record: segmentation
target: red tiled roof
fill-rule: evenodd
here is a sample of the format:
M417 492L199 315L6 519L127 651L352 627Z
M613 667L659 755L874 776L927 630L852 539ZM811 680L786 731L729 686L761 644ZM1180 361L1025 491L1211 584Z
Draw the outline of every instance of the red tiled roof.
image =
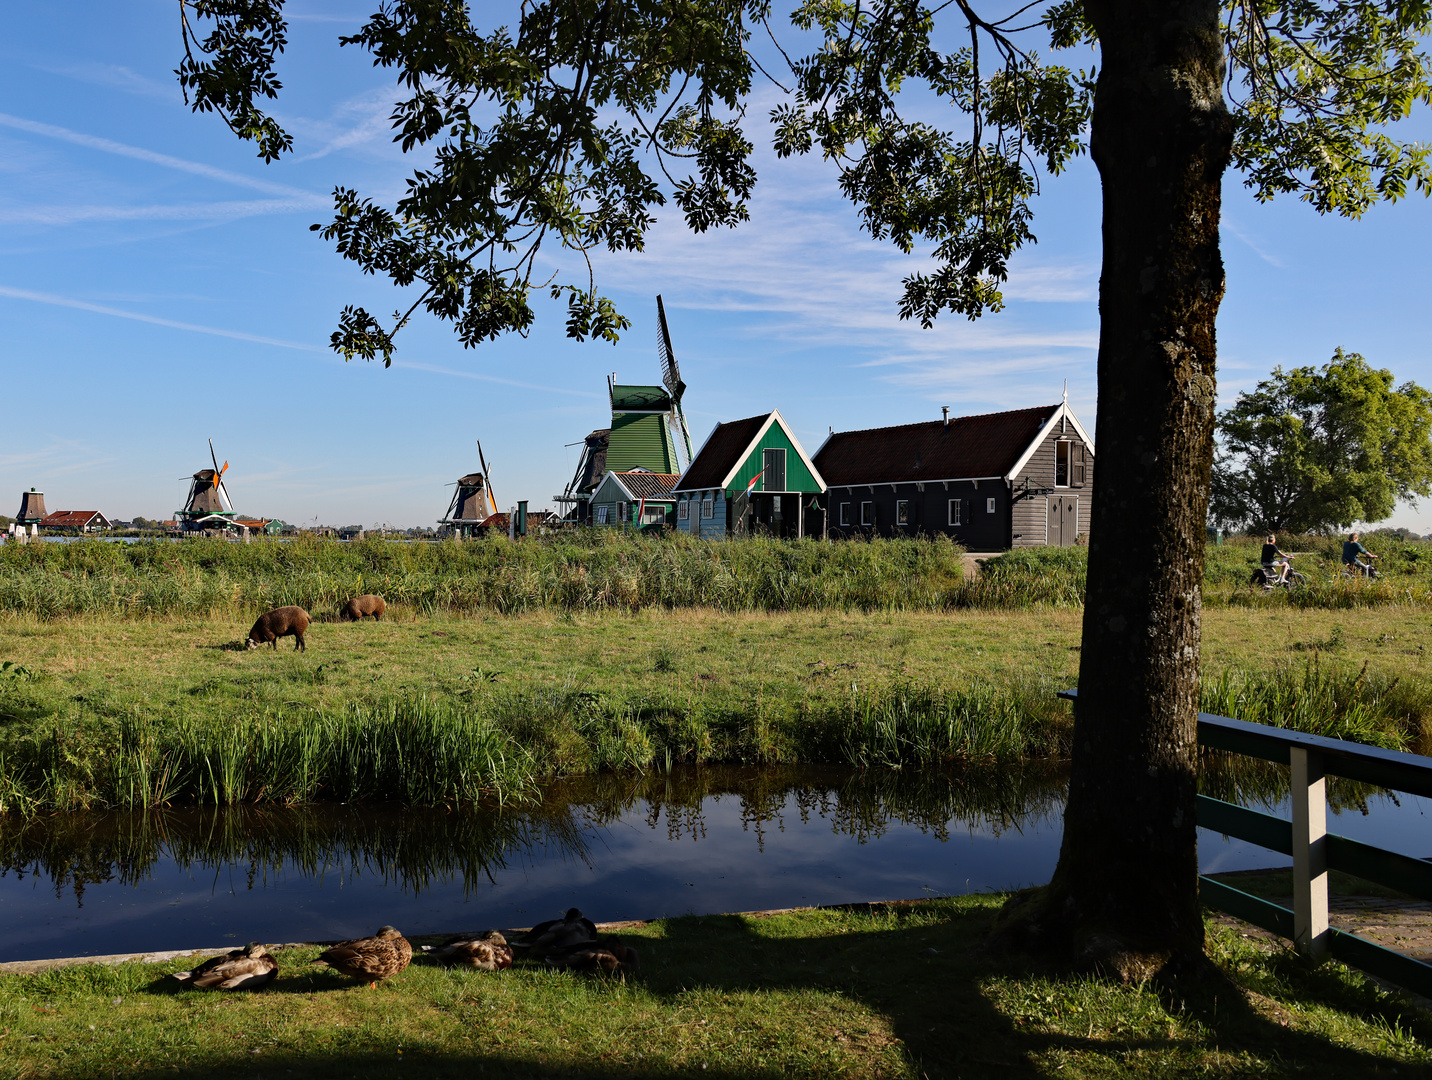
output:
M947 425L942 420L832 434L813 461L830 487L875 483L930 481L1007 475L1059 405L1054 405L950 419Z
M93 518L98 517L108 526L108 521L99 511L79 511L68 510L53 512L41 520L39 524L41 528L79 528L89 525Z
M676 490L684 491L720 487L727 476L735 466L741 454L745 451L770 415L766 413L757 416L718 425L681 478Z
M646 471L621 471L613 474L634 497L641 499L667 499L671 497L672 490L681 478L679 474L658 473Z

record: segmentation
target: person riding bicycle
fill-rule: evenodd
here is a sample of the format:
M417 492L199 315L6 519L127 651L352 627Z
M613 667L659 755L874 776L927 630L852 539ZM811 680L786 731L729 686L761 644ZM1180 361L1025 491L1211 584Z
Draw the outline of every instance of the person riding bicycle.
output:
M1342 553L1342 561L1344 568L1347 572L1360 574L1370 577L1375 575L1376 571L1370 562L1364 562L1359 559L1359 555L1364 555L1371 560L1377 560L1379 556L1369 551L1359 542L1360 533L1354 532L1349 535L1349 539L1343 544Z
M1270 589L1276 585L1285 584L1291 568L1291 556L1279 549L1276 542L1276 534L1269 533L1262 548L1261 561L1264 572L1264 587Z

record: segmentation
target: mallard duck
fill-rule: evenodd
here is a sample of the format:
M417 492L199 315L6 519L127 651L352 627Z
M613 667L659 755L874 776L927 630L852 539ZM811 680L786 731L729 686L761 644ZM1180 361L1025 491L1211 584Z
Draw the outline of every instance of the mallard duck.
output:
M488 971L502 970L511 967L514 954L513 948L499 931L491 930L476 938L458 937L439 947L424 946L423 951L445 965L465 965Z
M560 950L549 951L544 958L547 963L562 968L574 970L598 971L615 974L638 970L639 958L636 950L614 939L607 938Z
M264 945L254 941L242 949L231 951L225 955L213 957L191 971L174 973L172 977L193 987L226 990L253 990L264 986L276 978L278 967L276 959L268 953Z
M552 920L536 925L515 943L537 954L553 950L570 948L593 942L597 936L596 926L576 908L569 909L562 919Z
M371 937L345 941L330 947L310 963L325 964L342 974L361 981L367 981L370 988L375 987L378 980L393 976L408 966L412 955L411 944L393 927L385 924Z

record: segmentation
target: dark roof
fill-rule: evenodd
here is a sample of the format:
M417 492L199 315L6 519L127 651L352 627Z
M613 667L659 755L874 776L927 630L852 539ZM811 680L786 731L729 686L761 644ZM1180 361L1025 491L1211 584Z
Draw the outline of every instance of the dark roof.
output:
M480 472L474 472L461 477L456 483L463 486L479 486L485 483L485 476Z
M1055 405L951 419L947 425L941 420L832 434L814 457L814 463L829 486L836 487L870 483L912 482L1007 475L1060 405Z
M109 523L99 511L68 511L56 511L46 516L40 523L41 528L76 528L88 526L94 517L98 517L107 524Z
M767 413L756 416L718 425L681 478L677 490L693 490L720 487L754 439L771 414Z
M671 396L663 385L626 385L616 384L611 387L610 398L613 411L666 411L673 407Z
M669 499L673 488L681 478L679 474L657 473L644 470L640 471L627 471L613 473L633 496L640 499Z

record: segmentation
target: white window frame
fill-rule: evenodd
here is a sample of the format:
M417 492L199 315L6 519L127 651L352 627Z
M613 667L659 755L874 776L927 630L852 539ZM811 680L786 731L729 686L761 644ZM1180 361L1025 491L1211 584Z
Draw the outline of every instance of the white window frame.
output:
M677 514L678 520L684 521L689 520L690 500L683 499L678 503L677 510Z
M909 525L909 501L902 499L896 501L896 524L903 526Z
M1058 439L1055 444L1056 457L1055 462L1055 487L1063 488L1072 487L1074 463L1073 444L1072 440L1064 439ZM1059 456L1062 448L1065 458L1064 465L1065 467L1063 484L1059 479Z
M950 499L948 502L948 516L947 525L954 526L962 525L962 500L958 499Z
M850 520L850 511L851 503L847 501L839 503L839 518L838 516L839 525L843 527L849 527L851 523Z
M993 496L986 499L986 512L991 514L996 512L996 500Z
M702 500L701 509L701 518L709 520L714 520L714 498L706 498Z
M860 505L860 511L861 525L865 527L875 526L875 505L873 501L862 501Z

